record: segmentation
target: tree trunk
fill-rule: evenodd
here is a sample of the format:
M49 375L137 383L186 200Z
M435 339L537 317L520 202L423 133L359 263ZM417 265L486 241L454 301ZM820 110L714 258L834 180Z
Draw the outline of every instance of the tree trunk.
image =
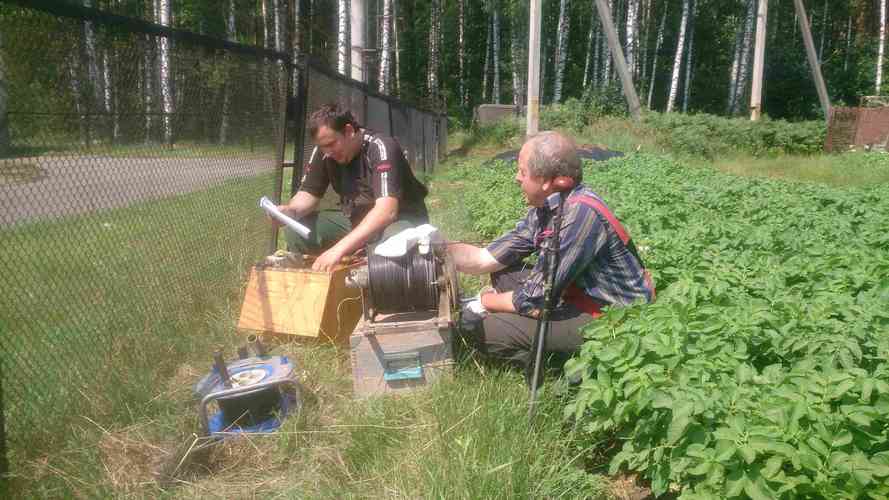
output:
M828 21L829 17L828 6L828 0L824 0L823 14L821 20L821 34L819 43L818 60L823 62L823 54L825 43L826 35L829 29L829 25Z
M849 61L849 55L851 50L852 32L852 15L850 14L848 18L845 45L844 58L843 71L846 72L848 71Z
M638 81L641 88L647 80L648 58L649 53L648 48L650 36L652 8L652 0L643 0L643 7L642 26L644 26L644 31L640 38L640 43L639 56L637 59L637 66L641 75Z
M627 0L625 51L628 68L635 81L637 75L636 64L638 22L639 0Z
M229 114L231 110L231 82L227 77L224 81L222 111L219 132L219 144L226 144L228 141L229 127ZM226 39L231 42L236 42L236 14L235 0L228 0L227 4L226 23Z
M595 12L595 5L592 6L590 20L590 25L584 69L582 87L585 92L590 81L591 62L593 64L596 62L593 60L594 52L594 41L598 32L597 27L598 26L597 19Z
M683 99L683 113L687 113L690 96L690 92L693 72L693 54L696 19L699 1L694 1L689 27L688 42L688 47L686 55L686 69Z
M440 0L431 0L430 11L429 52L429 59L427 69L427 77L428 93L434 104L434 108L437 109L439 105L438 99L439 95L439 82L438 78L440 38L439 36L440 30L439 30L441 14L440 4Z
M748 8L743 37L741 41L740 47L737 79L734 88L734 95L731 100L731 106L729 112L733 115L738 113L744 98L749 75L750 61L750 57L752 52L753 34L756 17L756 12L757 4L756 0L748 0Z
M302 39L303 33L302 19L304 14L303 12L302 5L303 0L293 0L293 7L291 12L292 16L291 49L292 57L292 61L295 65L299 60L299 56L303 51ZM235 0L230 0L228 1L232 2Z
M173 124L172 120L174 111L174 91L171 71L170 48L170 39L161 35L159 38L159 49L160 69L159 74L161 98L163 111L164 139L166 145L172 145L173 141ZM171 0L159 0L159 23L164 26L171 26Z
M524 32L520 38L520 28L524 25L520 22L521 16L514 16L512 23L511 30L510 44L512 64L513 100L513 104L517 109L525 102L525 87L524 76L527 72L524 67L523 62L527 60L524 50L524 46L519 39L527 39Z
M679 83L681 72L681 68L685 45L688 23L690 15L690 0L683 0L683 8L680 27L674 59L670 88L666 109L667 113L672 112L674 107L678 92Z
M11 149L8 118L8 92L5 66L3 58L3 48L2 33L0 33L0 157L4 157L9 155Z
M487 17L487 11L486 13L487 37L485 49L485 59L482 82L482 101L486 103L488 102L488 96L489 78L491 62L492 42L492 19Z
M465 0L458 0L458 40L459 86L459 96L461 109L465 112L468 110L468 94L466 84L465 59L466 59L465 42Z
M744 29L743 25L738 27L735 38L733 53L732 64L730 73L729 90L727 100L726 113L732 113L735 106L735 100L738 94L737 88L741 57L744 32Z
M887 0L880 0L879 37L878 53L876 65L876 76L875 95L881 95L882 77L882 70L884 55L886 36L886 14Z
M349 0L337 0L338 12L337 60L337 69L340 74L348 77L350 73L350 50L349 29L350 5ZM266 0L262 0L264 6Z
M732 114L738 113L746 95L746 89L750 74L750 70L753 47L753 42L758 2L757 0L750 0L748 10L743 41L742 41L738 80L734 102L734 107Z
M610 84L611 80L612 60L610 49L607 44L605 37L602 37L602 52L604 59L604 65L602 79L602 86L606 86ZM614 13L614 0L608 0L609 11Z
M666 3L664 3L664 7L656 41L654 54L652 59L651 73L647 101L647 105L650 110L652 108L652 104L654 85L656 78L657 65L658 57L664 38L665 23L668 9Z
M383 13L380 19L381 27L380 31L381 43L381 54L378 81L378 89L381 94L389 94L391 48L390 44L391 32L391 20L392 0L383 0Z
M400 55L398 37L398 26L397 3L398 0L392 0L392 29L395 54L395 71L394 75L395 87L395 91L396 95L400 95Z
M495 5L492 22L493 24L493 41L492 39L493 51L492 61L493 69L493 76L492 95L495 104L500 104L501 89L500 86L500 62L499 58L500 52L500 28L499 5Z
M561 0L560 5L560 10L557 34L557 39L555 55L555 64L556 68L554 87L553 102L557 103L561 102L562 91L568 48L569 23L568 0Z

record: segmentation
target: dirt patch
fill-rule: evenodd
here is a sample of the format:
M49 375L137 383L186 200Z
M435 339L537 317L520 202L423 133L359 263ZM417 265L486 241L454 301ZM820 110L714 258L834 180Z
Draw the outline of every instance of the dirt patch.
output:
M652 493L650 489L637 484L637 477L634 475L626 475L616 477L611 479L609 489L612 496L619 500L643 500L653 498Z

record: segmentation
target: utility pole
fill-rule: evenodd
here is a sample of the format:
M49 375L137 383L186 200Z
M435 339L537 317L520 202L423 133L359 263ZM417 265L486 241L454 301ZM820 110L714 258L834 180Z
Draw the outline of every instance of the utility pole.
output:
M541 8L541 0L530 0L529 44L528 83L528 87L526 117L527 122L526 129L526 136L531 136L538 133L539 115L540 59Z
M350 16L351 36L351 70L347 72L354 79L362 82L366 82L365 46L366 44L366 5L365 0L351 0Z
M625 97L627 101L631 115L638 122L641 118L641 105L632 80L618 37L606 0L596 0L597 10L606 34L611 53L620 77Z
M757 17L757 21L755 39L754 62L750 105L751 109L751 121L757 121L761 118L762 106L762 89L764 58L764 54L766 39L766 28L767 22L768 0L759 0Z
M795 7L806 50L809 65L826 121L830 121L831 106L825 83L820 68L820 62L816 54L810 28L810 26L802 0L794 0Z

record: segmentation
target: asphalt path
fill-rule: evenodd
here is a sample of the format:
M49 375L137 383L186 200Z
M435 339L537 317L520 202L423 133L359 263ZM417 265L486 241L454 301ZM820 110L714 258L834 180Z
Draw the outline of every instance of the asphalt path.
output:
M178 157L174 158L91 156L41 156L0 160L0 228L43 220L47 220L129 206L141 202L203 190L233 179L244 178L271 172L274 168L274 159L247 157Z

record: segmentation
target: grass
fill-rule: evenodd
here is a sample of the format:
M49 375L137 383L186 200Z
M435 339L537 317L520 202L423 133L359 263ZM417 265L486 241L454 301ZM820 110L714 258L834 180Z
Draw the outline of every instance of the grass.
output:
M5 410L15 488L36 474L42 497L69 489L100 470L93 456L95 429L128 425L171 412L170 403L158 394L184 361L197 355L206 356L212 346L229 342L235 331L230 323L239 299L244 270L268 250L268 229L254 203L244 203L269 193L273 178L271 174L250 179L238 179L205 191L59 221L36 223L2 231L5 280L8 292L0 300L0 328L3 332Z
M713 162L712 166L723 172L744 176L758 176L805 182L820 183L835 186L864 186L889 182L889 153L862 153L858 152L833 155L811 156L792 156L773 158L747 158L721 159Z
M281 344L272 352L289 356L299 364L306 405L300 415L287 420L280 433L228 441L182 463L173 482L159 481L158 472L174 470L199 425L190 386L209 369L211 352L221 347L230 358L242 340L235 327L245 270L267 250L267 228L254 203L261 194L271 194L271 177L223 184L210 190L58 222L33 224L0 234L10 290L0 301L6 401L25 401L41 410L27 414L28 408L7 406L9 434L13 436L13 484L22 497L112 497L181 498L274 496L324 498L594 498L607 495L619 483L601 475L600 450L579 450L571 430L562 426L559 384L547 384L535 427L526 425L527 393L520 374L486 362L461 342L455 377L415 394L364 400L352 400L348 354L326 345ZM451 158L427 179L432 219L451 239L483 244L469 226L470 216L461 198L468 179L453 174L455 165L519 146L520 137L505 130L487 136L458 131L450 137ZM736 159L696 165L746 175L780 176L801 181L859 185L886 181L885 155L870 155L759 160ZM577 142L666 154L644 127L619 119L606 118L577 134ZM10 372L39 381L47 387L10 385ZM481 279L461 277L468 294L482 284ZM81 361L66 358L71 349L85 354Z

